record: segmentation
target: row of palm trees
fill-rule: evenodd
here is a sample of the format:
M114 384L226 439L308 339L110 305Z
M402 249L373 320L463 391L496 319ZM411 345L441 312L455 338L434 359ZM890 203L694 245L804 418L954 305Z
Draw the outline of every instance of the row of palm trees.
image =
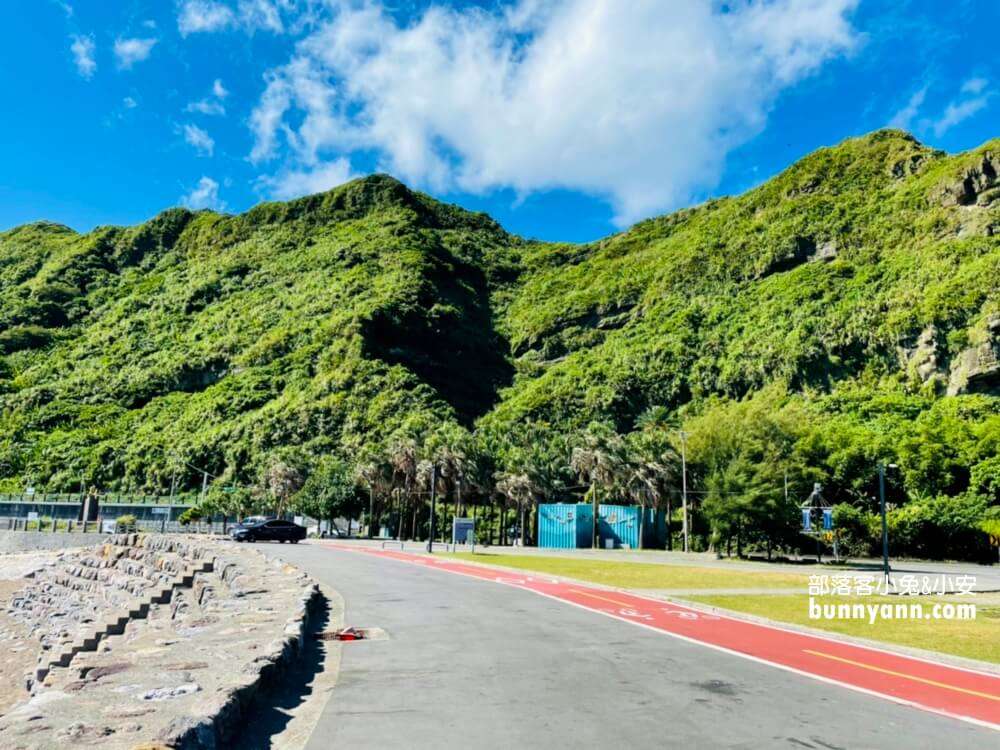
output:
M499 505L502 511L515 510L519 516L518 528L521 544L528 544L528 524L536 515L531 512L541 503L589 500L595 509L594 545L597 541L597 505L601 502L623 502L641 506L643 519L647 508L666 509L669 524L673 500L679 495L682 465L678 448L678 433L656 413L641 419L635 432L620 436L608 423L593 423L578 435L568 437L555 434L545 425L530 425L516 438L469 432L454 424L418 439L411 435L399 436L380 451L371 451L356 463L355 478L368 495L367 523L372 531L377 521L387 522L398 538L417 539L432 488L439 498L453 501L457 515L484 505Z

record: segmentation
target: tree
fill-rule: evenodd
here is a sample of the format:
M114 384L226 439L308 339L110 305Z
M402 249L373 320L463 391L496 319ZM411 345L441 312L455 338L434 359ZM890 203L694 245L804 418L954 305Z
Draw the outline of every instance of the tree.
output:
M581 444L573 449L570 464L571 469L582 479L589 482L593 509L593 528L592 535L594 548L599 547L598 488L603 488L609 491L615 487L623 475L624 464L622 455L623 449L621 437L606 423L591 423L582 437Z
M363 484L368 489L369 497L368 511L366 520L369 538L373 536L373 530L377 528L377 499L380 503L383 498L389 498L392 490L392 467L384 460L373 454L368 460L363 461L356 466L354 472L355 480Z
M319 459L308 477L294 497L294 508L298 513L319 520L328 520L333 524L335 517L351 517L360 509L353 473L348 463L336 456L327 456Z
M628 491L633 500L640 504L642 512L638 542L643 545L643 527L646 507L657 508L663 501L666 505L666 534L667 548L671 549L671 529L670 524L671 508L670 497L680 484L681 459L672 442L672 437L675 433L666 411L661 407L656 407L644 413L638 421L639 429L629 434L625 440L628 475Z
M531 500L535 488L530 478L525 474L514 474L500 473L497 478L496 488L499 493L504 496L512 507L518 508L520 517L519 526L520 541L522 548L526 543L526 535L525 512L527 505Z
M404 437L396 440L389 449L389 460L394 472L394 487L402 491L392 495L399 500L399 516L397 530L397 538L403 539L403 520L405 509L409 507L413 487L416 480L417 469L419 462L417 443L412 437Z
M304 478L301 470L281 459L277 459L272 462L265 471L261 479L261 488L265 495L271 499L276 515L280 516L285 514L292 498L303 486Z

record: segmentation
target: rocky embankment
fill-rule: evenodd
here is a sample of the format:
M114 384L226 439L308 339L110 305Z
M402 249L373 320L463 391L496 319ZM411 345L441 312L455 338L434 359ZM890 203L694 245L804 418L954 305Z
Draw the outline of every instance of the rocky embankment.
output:
M308 618L319 597L317 586L297 569L233 543L186 537L132 534L110 537L104 545L59 553L24 581L25 586L9 598L6 616L29 631L39 644L39 661L25 676L25 698L0 718L0 746L12 749L90 746L131 749L144 743L175 748L223 748L251 706L258 691L298 659Z

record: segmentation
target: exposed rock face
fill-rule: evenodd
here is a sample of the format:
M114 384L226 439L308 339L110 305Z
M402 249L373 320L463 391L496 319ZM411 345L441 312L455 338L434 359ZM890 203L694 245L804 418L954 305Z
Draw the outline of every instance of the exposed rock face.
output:
M1000 314L993 314L986 322L987 339L981 343L965 350L953 361L948 387L948 395L955 395L965 393L986 393L1000 395Z
M990 152L985 152L978 164L966 170L958 181L943 186L932 196L943 206L966 206L975 205L981 196L987 204L996 197L996 193L991 189L997 186L997 180L1000 173L1000 157Z
M901 350L902 359L909 371L917 376L922 384L926 385L931 383L942 388L948 383L948 373L945 353L942 349L938 329L934 325L930 325L922 331L913 348Z

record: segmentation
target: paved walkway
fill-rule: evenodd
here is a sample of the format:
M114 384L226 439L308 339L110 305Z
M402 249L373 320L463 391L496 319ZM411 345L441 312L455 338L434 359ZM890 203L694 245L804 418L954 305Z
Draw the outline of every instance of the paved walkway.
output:
M617 602L556 600L552 591L530 592L521 584L497 585L497 573L473 565L459 576L432 565L312 543L295 547L261 545L261 549L290 561L342 592L347 625L383 627L390 640L345 644L338 683L309 743L309 748L401 748L429 750L452 745L473 749L613 747L814 748L906 748L987 747L998 740L993 730L872 696L659 631L630 616L601 612L601 607L624 608ZM826 640L818 651L837 655ZM873 673L877 679L895 683L896 678ZM683 626L687 618L665 615Z

